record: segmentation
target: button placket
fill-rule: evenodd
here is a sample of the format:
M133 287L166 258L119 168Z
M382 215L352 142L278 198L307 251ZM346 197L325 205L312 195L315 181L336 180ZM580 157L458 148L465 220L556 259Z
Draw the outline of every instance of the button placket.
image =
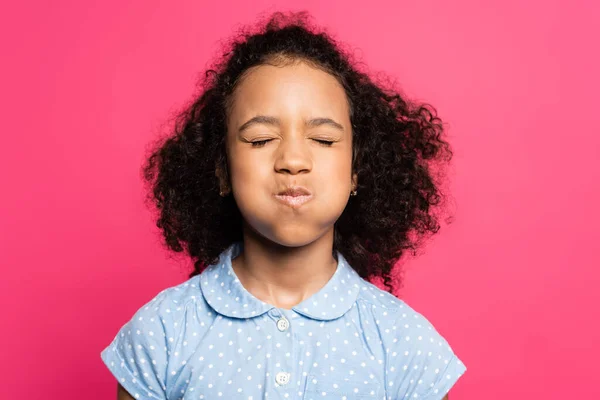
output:
M277 338L277 344L274 350L275 358L273 361L278 360L275 364L275 383L283 392L292 394L288 390L294 389L289 386L296 368L294 364L294 344L292 336L290 332L290 322L286 315L285 310L273 309L270 314L275 321L277 331L273 338Z

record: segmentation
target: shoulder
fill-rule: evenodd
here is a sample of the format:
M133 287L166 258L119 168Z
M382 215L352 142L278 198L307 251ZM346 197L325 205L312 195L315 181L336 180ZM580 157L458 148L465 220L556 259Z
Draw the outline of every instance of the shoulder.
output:
M357 301L362 309L370 309L374 316L378 320L378 324L383 328L393 328L395 331L407 333L415 333L419 331L435 333L439 334L431 322L422 314L405 301L383 290L371 283L363 280Z
M167 350L174 341L185 322L189 309L197 307L197 301L203 297L198 287L198 279L195 277L183 283L164 289L159 292L137 309L134 313L119 330L111 346L116 349L118 345L122 347L134 345L140 346L147 345L159 345Z
M466 370L465 366L455 353L448 342L427 318L404 301L370 283L365 281L358 299L359 307L365 310L370 310L380 332L381 342L385 352L386 378L386 390L392 394L392 398L403 398L407 396L411 398L442 399L451 387Z
M357 300L358 305L363 309L371 309L375 316L387 317L384 320L389 320L391 315L393 316L401 312L407 313L413 315L421 315L410 307L407 303L386 291L381 289L375 285L361 278L360 289Z
M385 349L393 355L400 351L404 353L413 351L418 355L429 351L434 345L448 347L446 340L426 317L406 302L368 282L364 281L357 301L357 305L361 312L368 312L374 321Z
M161 322L164 329L173 328L177 328L183 315L188 308L196 306L202 299L202 294L199 288L199 281L198 276L196 276L180 284L163 289L140 307L134 314L129 323L131 326L141 327L154 322Z
M164 398L170 387L170 381L172 374L167 374L171 354L181 345L184 328L196 316L197 301L201 299L202 295L198 287L198 278L194 277L178 285L167 288L161 291L140 307L126 323L119 330L113 340L101 353L101 358L120 384L134 397L145 396L160 398Z

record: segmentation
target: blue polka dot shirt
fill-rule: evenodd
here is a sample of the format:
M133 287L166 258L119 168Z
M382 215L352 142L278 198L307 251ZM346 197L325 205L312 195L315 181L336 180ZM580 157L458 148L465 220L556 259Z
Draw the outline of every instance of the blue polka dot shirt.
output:
M102 360L121 385L136 399L304 399L405 399L440 400L467 369L447 342L424 317L401 300L361 278L338 251L338 269L321 290L291 309L278 308L256 298L243 287L233 270L231 260L239 254L243 245L238 241L221 254L217 263L209 266L200 274L179 285L165 289L137 311L119 331L114 339L101 353Z

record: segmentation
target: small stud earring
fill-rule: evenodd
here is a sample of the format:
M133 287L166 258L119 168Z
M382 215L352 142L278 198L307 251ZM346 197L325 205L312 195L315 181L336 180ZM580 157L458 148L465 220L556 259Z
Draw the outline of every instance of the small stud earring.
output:
M357 190L354 190L351 192L351 196L356 196L357 194Z

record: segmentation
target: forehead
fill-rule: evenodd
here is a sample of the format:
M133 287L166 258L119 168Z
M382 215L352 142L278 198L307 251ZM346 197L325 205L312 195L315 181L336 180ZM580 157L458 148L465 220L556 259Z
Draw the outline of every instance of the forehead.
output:
M334 76L322 70L302 62L282 66L262 65L252 68L241 80L232 96L231 112L230 117L233 122L259 114L277 115L282 118L301 115L307 117L337 117L341 123L346 123L349 116L349 109L345 91L342 86Z

